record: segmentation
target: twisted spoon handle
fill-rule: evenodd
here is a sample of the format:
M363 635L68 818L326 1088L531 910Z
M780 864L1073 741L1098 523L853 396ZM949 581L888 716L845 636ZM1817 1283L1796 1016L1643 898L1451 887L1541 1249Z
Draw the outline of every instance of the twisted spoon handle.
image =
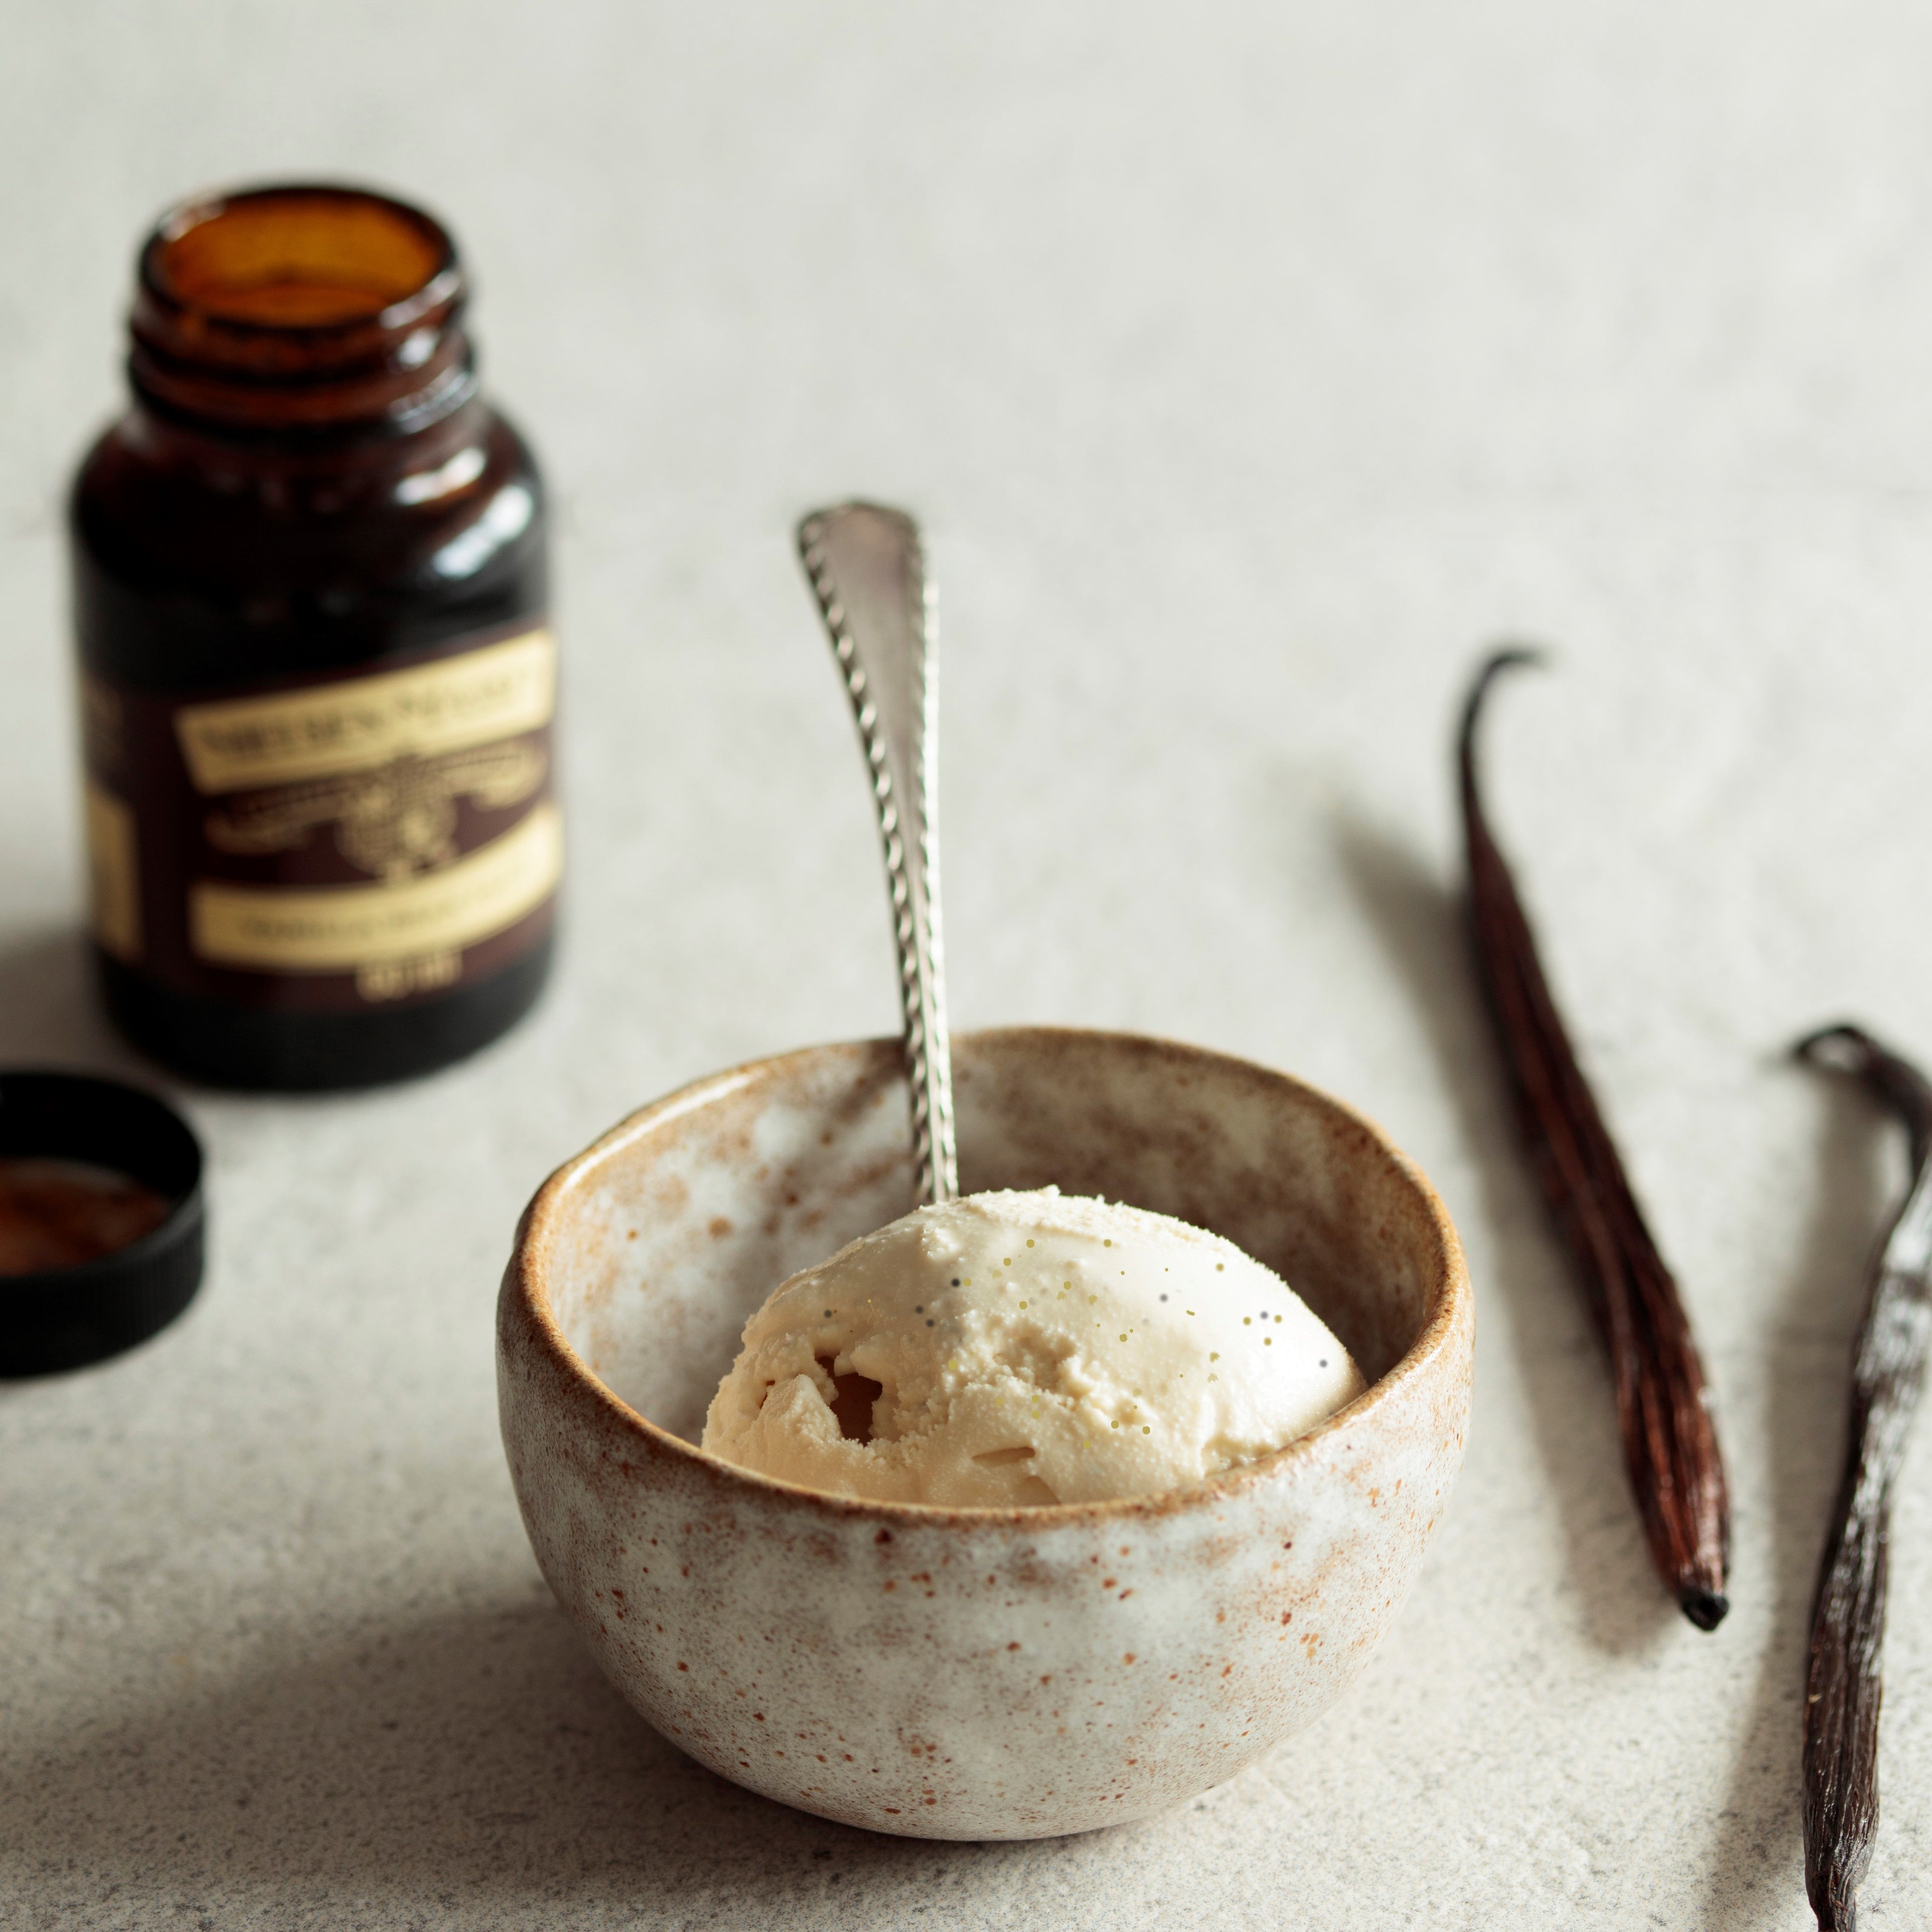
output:
M934 599L917 524L902 511L852 502L807 514L796 529L799 552L843 675L872 778L891 896L901 980L903 1031L919 1201L926 1205L952 1200L958 1194L950 1048L945 1010L936 822L937 658Z

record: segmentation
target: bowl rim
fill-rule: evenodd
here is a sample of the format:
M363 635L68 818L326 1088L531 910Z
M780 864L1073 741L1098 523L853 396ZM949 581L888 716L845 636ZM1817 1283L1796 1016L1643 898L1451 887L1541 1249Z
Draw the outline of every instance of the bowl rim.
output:
M1169 1490L1104 1500L1000 1508L903 1502L838 1495L750 1471L686 1441L634 1408L598 1377L563 1334L542 1279L557 1217L568 1196L604 1159L649 1132L802 1060L832 1052L871 1052L900 1046L894 1038L822 1042L758 1058L694 1080L630 1114L549 1174L520 1216L500 1296L506 1306L514 1296L535 1334L571 1380L648 1448L714 1475L824 1515L906 1527L1064 1526L1174 1514L1228 1501L1311 1458L1333 1433L1365 1421L1435 1366L1454 1346L1458 1328L1473 1322L1473 1291L1460 1240L1446 1208L1425 1174L1372 1118L1320 1088L1266 1064L1162 1036L1114 1030L1054 1025L1013 1025L968 1030L955 1042L1016 1040L1106 1041L1166 1058L1225 1065L1286 1083L1364 1133L1377 1153L1413 1189L1436 1241L1442 1286L1435 1308L1408 1348L1360 1395L1301 1436L1251 1461ZM500 1367L504 1346L500 1321L497 1351Z

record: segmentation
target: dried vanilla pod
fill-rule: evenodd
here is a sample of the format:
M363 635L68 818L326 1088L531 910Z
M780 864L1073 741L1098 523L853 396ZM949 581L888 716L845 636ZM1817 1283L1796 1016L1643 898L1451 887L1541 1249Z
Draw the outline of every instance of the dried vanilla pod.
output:
M1461 800L1467 849L1470 921L1478 967L1532 1166L1574 1260L1610 1357L1627 1470L1656 1569L1690 1622L1708 1631L1725 1616L1730 1522L1726 1483L1703 1370L1675 1282L1649 1232L1554 1001L1512 878L1488 826L1479 790L1474 740L1484 700L1495 678L1508 668L1538 661L1536 652L1513 648L1495 652L1480 670L1466 704L1459 742Z
M1794 1050L1802 1060L1857 1076L1906 1126L1913 1180L1878 1255L1868 1309L1856 1349L1846 1468L1814 1600L1808 1669L1804 1743L1804 1823L1808 1894L1823 1932L1850 1932L1856 1922L1856 1891L1868 1863L1878 1816L1876 1765L1891 1492L1923 1385L1932 1326L1932 1088L1917 1069L1852 1024L1839 1024L1807 1036Z

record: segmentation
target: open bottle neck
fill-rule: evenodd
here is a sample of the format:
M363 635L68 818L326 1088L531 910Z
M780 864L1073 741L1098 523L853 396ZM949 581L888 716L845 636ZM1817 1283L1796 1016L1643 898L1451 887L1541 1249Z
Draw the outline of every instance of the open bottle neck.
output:
M467 284L452 240L441 225L418 209L366 190L329 185L264 188L184 203L161 220L142 250L130 320L130 380L140 400L162 416L218 435L271 437L409 434L428 427L460 407L476 391L473 353L464 324Z

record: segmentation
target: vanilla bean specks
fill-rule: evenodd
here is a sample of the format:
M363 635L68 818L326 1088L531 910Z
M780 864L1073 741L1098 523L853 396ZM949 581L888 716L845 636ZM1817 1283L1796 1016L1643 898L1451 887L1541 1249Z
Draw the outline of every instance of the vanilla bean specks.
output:
M1799 1058L1857 1076L1908 1129L1912 1182L1882 1249L1855 1358L1848 1452L1836 1517L1821 1566L1810 1634L1804 1736L1804 1822L1808 1893L1822 1932L1852 1932L1857 1887L1868 1862L1877 1820L1876 1754L1891 1492L1923 1383L1932 1328L1932 1088L1918 1070L1856 1027L1841 1024L1822 1030L1798 1044Z
M1610 1356L1627 1469L1656 1569L1690 1622L1708 1631L1725 1616L1729 1524L1726 1485L1701 1364L1675 1283L1650 1234L1557 1010L1508 868L1488 828L1478 788L1474 740L1483 703L1495 676L1510 666L1536 661L1534 652L1499 651L1482 667L1468 698L1460 736L1460 786L1469 872L1469 910L1478 964L1532 1167L1580 1276Z

